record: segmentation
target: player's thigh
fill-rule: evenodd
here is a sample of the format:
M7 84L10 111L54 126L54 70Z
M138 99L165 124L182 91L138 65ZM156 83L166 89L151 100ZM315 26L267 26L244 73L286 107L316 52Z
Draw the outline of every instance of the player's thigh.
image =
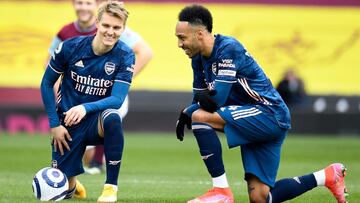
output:
M206 111L202 109L199 109L192 113L192 122L196 122L209 124L211 126L215 129L217 129L221 130L224 128L225 122L220 116L217 112L211 113Z
M262 182L260 179L253 175L249 175L248 179L247 180L247 184L249 199L251 203L265 203L270 190L270 187Z
M217 111L222 118L225 122L224 131L227 138L228 144L230 148L251 143L266 142L274 140L283 139L286 134L286 130L281 129L278 124L273 114L264 111L263 109L256 105L246 105L242 106L229 106L223 107Z
M103 136L101 124L102 123L101 118L101 116L102 112L98 112L90 115L84 121L83 125L86 125L86 129L84 130L85 134L85 145L89 146L100 145L98 144L103 144Z
M55 151L54 150L54 146L52 146L52 154L53 164L69 177L75 176L84 172L83 169L82 162L82 158L85 150L84 137L83 131L81 127L77 126L68 129L68 131L72 137L72 141L68 141L68 144L70 148L70 151L69 151L65 149L64 151L64 155L60 154L59 150Z

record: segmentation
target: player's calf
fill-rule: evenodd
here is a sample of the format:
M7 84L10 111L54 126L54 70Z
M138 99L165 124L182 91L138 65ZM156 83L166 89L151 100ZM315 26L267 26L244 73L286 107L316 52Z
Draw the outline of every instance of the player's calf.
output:
M109 109L104 111L101 115L102 126L104 134L104 148L106 163L106 184L117 185L117 181L121 163L124 141L122 129L122 124L121 117L117 109Z

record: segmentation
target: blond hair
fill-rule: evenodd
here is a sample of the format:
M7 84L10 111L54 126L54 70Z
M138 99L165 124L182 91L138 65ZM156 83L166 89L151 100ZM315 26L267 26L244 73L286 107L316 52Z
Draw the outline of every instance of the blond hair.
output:
M100 21L104 13L110 14L112 16L119 18L124 21L124 23L125 25L129 14L129 12L125 9L124 4L125 3L118 1L114 1L110 0L105 2L104 2L99 6L98 13L97 17L99 21Z

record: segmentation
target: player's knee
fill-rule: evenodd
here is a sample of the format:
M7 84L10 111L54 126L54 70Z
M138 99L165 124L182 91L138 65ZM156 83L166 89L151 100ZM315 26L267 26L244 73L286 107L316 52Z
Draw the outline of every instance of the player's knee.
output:
M201 110L196 110L198 111L193 112L192 117L192 122L195 122L206 123L206 117L204 113L205 113L205 112Z
M108 109L104 111L101 116L102 122L104 127L108 125L109 123L110 125L117 124L121 124L122 120L121 116L118 110L116 109Z
M249 192L249 202L254 203L265 203L268 195L266 192L258 190L253 190L255 191Z

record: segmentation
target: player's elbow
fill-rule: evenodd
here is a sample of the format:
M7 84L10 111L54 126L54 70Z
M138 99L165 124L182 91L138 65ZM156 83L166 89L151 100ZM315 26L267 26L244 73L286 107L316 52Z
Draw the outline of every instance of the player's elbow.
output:
M140 64L144 64L144 66L148 64L149 62L153 57L153 53L151 49L152 48L150 48L142 50L137 56L139 61L140 60L141 61Z
M153 58L153 51L150 46L146 43L144 42L140 42L140 43L134 46L133 50L136 56L136 60L140 60L142 64L146 64L145 65Z
M153 57L153 50L149 47L147 47L146 52L146 57L147 61L150 61Z

